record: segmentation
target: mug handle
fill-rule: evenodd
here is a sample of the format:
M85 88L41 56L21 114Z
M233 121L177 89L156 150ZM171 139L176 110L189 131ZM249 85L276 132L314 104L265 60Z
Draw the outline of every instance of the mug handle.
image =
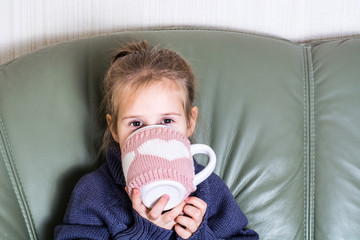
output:
M190 150L193 157L196 154L205 154L209 157L209 161L206 167L201 171L194 176L194 187L195 187L209 177L214 170L216 165L216 156L213 150L209 146L202 144L193 144L190 146Z

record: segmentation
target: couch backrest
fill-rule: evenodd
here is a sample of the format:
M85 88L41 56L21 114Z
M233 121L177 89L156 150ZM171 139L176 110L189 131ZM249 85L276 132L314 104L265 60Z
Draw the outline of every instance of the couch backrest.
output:
M104 120L97 120L97 111L101 97L101 83L111 55L123 42L146 39L151 43L176 50L190 61L199 79L197 104L201 112L196 133L196 142L210 145L216 152L218 159L216 173L224 179L249 220L249 227L257 231L263 239L355 239L360 235L360 96L360 38L353 38L306 44L295 44L285 40L225 31L193 30L156 30L152 31L124 32L63 43L26 55L0 67L0 239L51 239L55 225L61 223L72 190L79 177L94 168Z

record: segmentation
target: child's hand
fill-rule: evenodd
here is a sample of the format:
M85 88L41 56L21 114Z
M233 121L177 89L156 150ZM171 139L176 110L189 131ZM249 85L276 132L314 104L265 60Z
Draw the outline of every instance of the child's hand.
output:
M159 227L164 228L170 230L174 227L175 223L175 219L181 214L183 214L183 209L185 205L184 201L177 206L171 210L163 214L164 209L169 200L169 195L163 195L158 201L152 209L148 209L143 204L140 197L140 190L136 189L133 189L131 199L134 210L141 216Z
M206 212L207 206L206 202L205 202L199 198L195 197L189 197L189 198L185 200L186 204L183 210L184 214L187 214L178 216L175 220L176 224L174 229L179 236L184 239L187 239L192 236L192 234L196 232L201 224L203 220L204 216Z

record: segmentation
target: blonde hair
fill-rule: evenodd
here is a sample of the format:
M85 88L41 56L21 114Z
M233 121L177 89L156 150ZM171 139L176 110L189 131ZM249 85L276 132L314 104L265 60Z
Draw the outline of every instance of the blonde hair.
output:
M108 144L113 140L110 131L110 127L116 131L118 118L118 112L119 108L118 103L119 96L123 96L125 93L129 96L134 96L142 89L154 82L159 81L169 80L182 89L185 94L184 99L184 106L186 117L188 124L191 117L191 111L195 96L195 76L188 62L177 53L168 49L159 49L155 47L150 49L146 41L134 42L128 44L117 52L113 57L111 63L104 80L104 90L105 94L103 99L103 103L106 113L112 116L111 121L105 131L103 141L103 145L102 149L105 150Z

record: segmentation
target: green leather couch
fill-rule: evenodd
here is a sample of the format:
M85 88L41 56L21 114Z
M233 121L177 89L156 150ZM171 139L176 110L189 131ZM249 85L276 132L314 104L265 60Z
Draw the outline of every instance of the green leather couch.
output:
M54 227L62 221L71 192L78 179L84 174L96 168L101 160L97 153L101 140L101 132L106 120L98 109L102 93L101 83L111 55L121 44L131 40L147 40L153 44L175 49L190 61L198 77L198 103L200 116L195 142L209 144L216 152L218 159L216 172L228 185L249 221L249 227L257 231L263 239L360 239L360 37L298 44L274 38L227 31L178 29L144 31L124 32L66 42L40 50L19 58L0 67L0 239L52 239Z

